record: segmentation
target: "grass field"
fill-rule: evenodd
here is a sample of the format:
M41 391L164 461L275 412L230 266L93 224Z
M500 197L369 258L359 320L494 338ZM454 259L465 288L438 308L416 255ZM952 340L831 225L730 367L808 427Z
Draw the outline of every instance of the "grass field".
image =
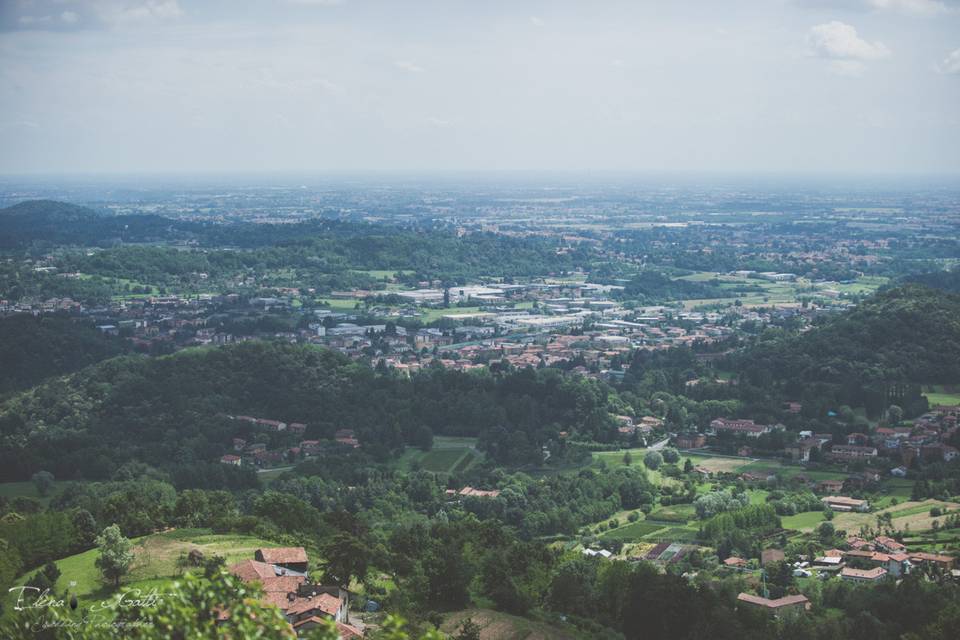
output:
M409 446L400 457L397 462L398 467L404 470L409 470L417 466L425 470L437 473L457 473L465 471L482 458L482 454L475 449L476 438L437 436L433 442L433 447L428 453Z
M952 511L960 508L960 503L929 499L921 502L908 501L873 513L858 513L854 512L838 513L833 521L836 528L854 532L858 531L864 525L875 526L879 513L891 513L893 526L902 531L908 528L912 532L918 532L930 529L934 520L942 522L942 518L934 518L929 515L929 510L935 506Z
M250 536L236 535L217 535L203 529L184 529L134 539L134 560L129 575L121 582L121 590L137 589L148 590L152 587L161 588L177 576L177 561L181 553L186 553L195 548L201 550L207 558L216 555L224 556L229 564L253 557L256 548L278 546L271 542ZM54 589L58 592L68 588L80 600L81 606L88 606L116 596L112 587L104 584L94 563L99 553L94 549L56 561L61 573ZM11 597L4 593L4 611L13 611ZM16 584L24 584L29 574L21 577Z
M811 512L805 512L790 516L781 516L783 528L802 531L812 531L825 519L823 511L813 511Z
M695 509L692 504L681 504L662 507L648 514L647 520L662 522L677 523L686 523L695 518Z
M643 521L639 521L602 533L599 538L609 540L618 540L626 542L630 542L637 541L645 536L664 529L666 525L659 523L654 523Z
M931 385L926 387L923 394L926 396L931 407L938 405L946 405L951 406L960 405L960 384L956 385Z

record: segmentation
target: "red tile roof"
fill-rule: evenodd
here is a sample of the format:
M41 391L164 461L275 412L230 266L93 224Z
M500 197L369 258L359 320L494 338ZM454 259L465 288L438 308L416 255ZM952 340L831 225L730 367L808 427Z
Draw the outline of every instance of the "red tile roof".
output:
M305 548L301 547L281 547L277 548L261 548L256 550L256 554L263 559L263 562L270 564L285 564L308 563L308 557Z

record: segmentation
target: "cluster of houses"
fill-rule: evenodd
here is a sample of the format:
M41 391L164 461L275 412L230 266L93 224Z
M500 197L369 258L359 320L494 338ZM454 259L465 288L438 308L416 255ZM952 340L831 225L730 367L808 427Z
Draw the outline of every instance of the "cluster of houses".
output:
M320 585L312 581L308 575L308 556L304 547L257 548L253 558L231 565L228 571L247 583L258 583L263 591L262 602L279 607L294 631L299 635L317 627L325 620L333 620L342 640L350 640L363 637L363 630L349 620L349 592L341 587ZM229 617L229 610L220 613L221 620Z
M930 565L947 572L953 571L955 560L952 556L922 552L910 552L905 545L887 536L878 536L869 541L857 536L850 536L846 541L847 550L833 549L825 551L823 555L814 559L810 566L819 572L828 574L835 573L845 580L864 583L875 583L888 577L897 578L907 574L915 567L923 565Z
M793 563L795 576L811 577L815 573L821 577L839 576L843 580L857 583L874 584L887 579L897 579L907 574L915 568L925 565L956 575L955 558L948 555L908 551L906 546L889 536L878 536L869 541L852 535L846 541L846 549L831 549L810 561L803 560ZM759 608L778 616L802 613L810 609L810 601L803 594L793 594L773 599L744 592L738 595L738 605ZM761 565L765 566L771 562L785 560L785 553L776 549L763 550ZM729 557L722 562L729 568L744 570L748 568L748 561L738 557Z
M225 454L219 459L222 464L237 466L250 465L261 467L267 467L285 462L294 462L319 455L323 451L331 446L359 448L360 444L353 429L340 429L335 432L333 441L313 440L300 440L298 444L278 449L269 449L266 444L257 442L251 443L239 436L232 438L232 453ZM270 432L288 435L286 439L296 441L297 436L302 436L306 430L306 425L302 423L287 423L277 420L257 418L249 416L225 416L229 419L250 424Z
M916 459L925 462L949 462L960 457L960 450L948 443L960 427L960 406L938 406L914 420L912 426L880 427L871 433L850 433L843 442L834 442L834 434L800 430L797 440L785 446L782 452L796 462L806 463L811 461L812 452L819 451L823 459L838 463L862 462L867 464L885 461L897 464L891 471L891 475L903 477ZM782 424L766 425L747 419L718 418L711 421L705 433L685 432L674 435L674 444L681 449L697 449L707 446L709 437L716 437L728 434L738 438L751 439L785 428ZM800 411L800 403L786 403L785 410L795 413ZM752 446L744 445L738 449L738 455L752 455Z

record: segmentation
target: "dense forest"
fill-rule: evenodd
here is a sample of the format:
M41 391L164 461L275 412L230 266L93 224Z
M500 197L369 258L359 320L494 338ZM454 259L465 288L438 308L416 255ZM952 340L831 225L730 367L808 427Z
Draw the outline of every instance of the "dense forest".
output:
M37 317L25 314L0 318L0 361L3 365L0 369L0 397L12 391L29 388L50 377L70 373L92 364L120 354L127 349L125 342L117 338L105 335L88 322L74 321L63 317L51 316Z
M751 347L731 355L728 364L752 385L763 388L779 385L786 397L809 399L816 404L863 406L875 410L891 400L891 394L902 401L919 400L916 384L948 382L960 379L960 297L917 285L911 285L878 293L847 313L824 319L810 330L798 335L772 328L763 333Z
M385 461L391 451L407 445L429 446L433 434L478 436L487 453L500 463L519 465L541 461L541 448L563 430L576 431L589 439L610 440L615 432L607 407L610 390L597 381L563 375L560 370L466 373L436 368L410 378L377 371L331 351L307 346L259 342L214 349L195 349L160 358L128 356L108 360L69 377L48 382L7 401L0 409L0 428L3 434L3 473L7 479L23 478L40 469L52 470L58 477L104 478L126 460L140 460L161 467L179 462L216 461L240 427L223 416L244 414L308 424L307 437L331 437L338 428L354 428L369 455Z
M38 200L23 202L0 210L0 249L20 248L35 245L46 247L69 245L107 246L120 242L148 242L162 240L185 239L201 229L201 225L173 220L153 214L142 214L118 216L98 212L88 208L58 201Z

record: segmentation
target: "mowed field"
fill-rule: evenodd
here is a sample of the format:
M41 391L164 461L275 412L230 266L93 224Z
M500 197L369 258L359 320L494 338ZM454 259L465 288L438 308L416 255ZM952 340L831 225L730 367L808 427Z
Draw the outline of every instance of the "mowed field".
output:
M930 406L942 405L953 406L960 405L960 383L953 385L932 385L925 387L923 395L927 397Z
M936 507L953 512L960 509L960 503L930 499L919 502L908 501L871 513L862 513L854 512L836 513L833 523L836 528L845 530L849 533L856 533L863 526L876 526L878 515L885 513L891 513L893 526L902 531L909 527L909 531L916 532L931 529L934 519L943 522L942 517L934 518L929 515L930 508ZM805 527L790 527L805 531L811 531L818 523L810 523Z
M483 454L475 448L476 438L441 436L435 436L433 443L433 448L426 452L409 446L396 463L400 468L408 471L418 467L425 470L437 473L459 473L464 472L483 458Z

